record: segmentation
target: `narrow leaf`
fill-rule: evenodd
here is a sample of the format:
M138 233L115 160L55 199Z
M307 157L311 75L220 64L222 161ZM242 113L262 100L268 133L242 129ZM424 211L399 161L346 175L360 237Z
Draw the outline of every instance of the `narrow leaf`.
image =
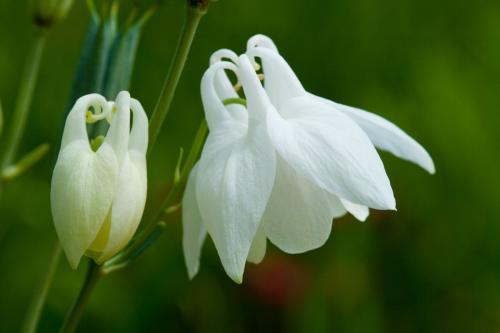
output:
M93 83L95 80L94 68L96 63L95 56L98 40L101 21L99 17L95 11L91 11L91 15L79 61L74 80L67 109L68 111L78 98L84 94L93 93Z
M160 221L152 231L147 236L141 246L137 248L131 253L128 252L127 249L115 257L107 261L103 266L103 270L104 274L108 274L112 272L123 268L129 265L133 260L139 256L150 246L157 240L166 226L166 222Z
M2 180L8 181L13 179L19 176L24 173L30 169L46 155L50 148L49 144L45 143L37 147L27 154L16 163L5 168L2 173Z
M176 165L174 173L174 178L173 183L176 184L180 181L181 177L181 166L183 158L183 148L180 148L180 150Z

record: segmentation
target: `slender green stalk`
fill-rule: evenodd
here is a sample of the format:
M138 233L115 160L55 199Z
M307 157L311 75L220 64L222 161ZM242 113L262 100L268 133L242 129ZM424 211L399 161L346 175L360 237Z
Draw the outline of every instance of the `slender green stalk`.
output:
M43 29L38 29L36 33L35 39L28 56L27 63L22 77L13 115L9 125L9 133L5 145L5 149L1 164L3 170L13 162L21 141L24 132L30 109L34 89L40 67L40 63L46 41L47 31Z
M35 333L37 328L38 324L53 278L58 265L61 254L61 248L59 242L57 241L53 251L46 275L33 297L24 321L24 325L21 333Z
M247 103L245 99L241 98L229 98L224 100L223 99L223 104L226 105L235 104L239 104L245 106L247 105Z
M90 298L92 292L97 283L102 275L101 267L92 260L90 260L86 278L83 284L80 292L77 299L67 317L59 333L70 333L74 332L78 324L86 306Z
M159 98L150 121L149 132L149 142L148 155L150 154L158 136L161 130L162 125L169 110L180 78L184 68L197 28L202 17L207 12L193 5L187 5L187 18L180 37L174 59L168 73Z

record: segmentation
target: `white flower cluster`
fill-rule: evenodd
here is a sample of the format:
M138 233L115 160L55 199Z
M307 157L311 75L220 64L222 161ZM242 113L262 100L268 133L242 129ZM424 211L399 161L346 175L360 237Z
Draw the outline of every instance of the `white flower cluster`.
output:
M433 174L434 170L433 161L423 147L392 123L376 115L315 96L305 90L289 65L278 52L272 40L261 34L249 39L246 53L239 56L230 50L218 50L212 57L210 66L203 76L201 87L202 100L210 132L199 161L191 173L183 200L183 247L189 275L193 277L198 271L201 248L208 232L213 240L226 272L234 281L241 283L246 261L257 263L264 257L267 239L287 253L299 253L320 247L328 239L333 219L349 212L362 222L369 215L369 208L395 210L395 201L390 183L375 147L417 164ZM226 70L234 72L238 80L236 87L230 82ZM237 91L241 86L245 99L241 98ZM260 69L257 59L262 63L262 73L257 73Z

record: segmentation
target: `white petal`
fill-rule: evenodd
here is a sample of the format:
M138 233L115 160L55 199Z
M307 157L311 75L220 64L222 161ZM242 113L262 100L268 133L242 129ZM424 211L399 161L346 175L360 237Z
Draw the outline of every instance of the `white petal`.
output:
M307 94L297 77L284 58L276 52L268 48L262 47L256 47L246 52L251 57L260 57L262 61L264 77L264 82L265 90L274 106L279 110L288 99L298 97L304 96Z
M264 230L261 224L257 231L252 243L247 260L247 261L251 263L258 264L264 259L266 251L267 243L267 238Z
M244 54L239 57L238 68L238 72L244 91L247 101L247 106L249 117L249 122L255 121L258 122L262 122L266 120L267 114L269 112L276 112L266 92L262 86L253 66L250 60L246 54Z
M395 201L390 184L381 160L371 142L364 132L349 118L337 110L330 108L307 97L291 99L279 112L289 118L284 119L275 112L268 112L268 131L272 141L280 156L290 165L301 174L320 187L340 197L355 203L378 209L395 209Z
M245 264L251 244L257 230L271 192L275 171L275 158L274 151L268 141L264 125L249 129L248 133L243 132L239 138L235 137L232 129L220 128L211 131L207 139L199 164L196 193L200 211L206 227L214 242L226 272L236 282L241 283Z
M368 207L361 205L356 204L351 202L347 200L341 199L341 201L346 210L351 214L357 219L362 222L364 222L368 216L369 215L369 211Z
M130 133L128 150L135 150L142 153L142 154L146 154L148 145L148 138L149 134L148 129L149 129L147 116L142 106L139 101L135 99L131 99L130 104L131 111L133 112L133 124Z
M128 244L137 229L142 217L146 200L147 185L146 159L144 154L135 150L131 150L126 156L121 167L116 194L112 204L110 227L108 236L108 240L96 262L100 263L110 258L116 254Z
M276 177L272 193L263 218L263 223L267 236L271 242L285 252L294 254L308 251L322 246L330 235L333 218L345 214L345 210L336 196L318 187L300 175L279 157L277 164Z
M66 120L61 143L61 150L65 148L69 144L77 140L81 140L85 142L89 142L86 126L86 113L89 108L92 107L96 110L102 111L108 107L106 99L102 96L98 94L89 94L79 98L69 113Z
M66 146L60 151L52 177L51 190L51 206L53 219L58 236L71 266L76 269L81 257L96 237L110 209L115 192L118 177L119 165L116 155L109 145L102 145L96 154L90 149L88 141L78 140Z
M229 78L224 70L218 70L215 75L214 82L215 90L220 100L224 101L225 100L231 98L238 98L239 96L235 90ZM231 116L236 120L247 124L248 119L248 115L244 106L239 104L233 103L225 106ZM239 62L237 54L230 50L226 49L222 49L213 53L210 59L210 64L213 64L222 61L222 59L229 59L235 63Z
M198 273L201 253L202 248L207 232L200 213L196 196L196 183L198 164L196 164L190 173L182 203L183 244L184 257L190 280Z
M420 166L431 174L435 173L435 167L432 159L427 151L416 141L394 124L380 116L363 110L333 102L323 98L312 95L315 98L331 105L340 110L353 119L365 132L376 147L389 152L400 158L414 163Z
M250 37L247 43L247 50L249 50L256 47L264 47L269 49L277 53L278 53L278 50L272 39L267 36L261 34L257 34L251 37Z
M223 71L224 69L228 69L236 71L236 66L232 63L225 61L220 61L211 65L204 74L201 83L201 92L203 105L208 126L209 129L215 128L220 122L228 122L232 123L240 117L236 116L231 115L238 112L236 111L246 112L246 110L229 105L230 106L225 106L222 101L226 97L219 95L220 91L217 91L216 86L220 90L227 94L226 87L222 86L224 83L224 77L220 77L221 74L226 75ZM244 116L246 120L246 115Z
M128 148L130 132L130 94L124 90L118 94L115 102L116 112L112 119L109 129L103 142L98 151L108 145L113 149L120 164L123 160L127 152Z
M125 100L118 104L124 109L119 108L118 112L131 112L125 108L130 102L130 108L133 113L133 124L128 142L128 150L122 163L119 176L118 184L110 215L109 226L103 226L98 236L99 241L98 244L93 244L90 249L95 253L94 258L100 263L112 257L127 245L132 238L141 220L145 204L147 192L147 181L146 154L148 142L148 121L147 116L139 101L130 98L128 94L120 93L120 97ZM127 121L125 116L123 121Z

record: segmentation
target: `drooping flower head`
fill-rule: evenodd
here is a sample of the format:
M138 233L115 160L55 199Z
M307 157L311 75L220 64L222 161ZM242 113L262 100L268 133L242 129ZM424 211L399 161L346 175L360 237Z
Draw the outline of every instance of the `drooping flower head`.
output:
M148 122L147 117L140 103L136 99L131 99L128 92L119 92L115 102L109 102L103 97L97 94L86 95L78 99L68 116L66 121L60 150L53 174L51 188L51 204L53 219L59 239L71 266L75 269L84 254L90 256L99 263L113 256L127 244L135 232L142 216L146 198L147 178L145 155L148 141ZM98 121L109 121L110 127L105 137L96 139L92 145L89 141L86 124ZM131 111L134 125L130 131Z
M307 92L306 94L313 99L323 104L327 107L334 108L352 118L363 130L378 149L384 150L389 152L400 158L410 161L420 166L432 174L436 171L432 159L426 150L417 142L407 134L391 122L375 114L360 109L340 104L324 98L316 96ZM258 57L262 60L264 77L265 77L264 85L270 99L277 107L284 101L294 96L301 95L305 92L295 74L284 58L280 55L276 46L270 38L263 35L259 34L250 38L247 43L247 53L254 57Z
M194 276L198 270L201 247L207 231L214 242L226 272L235 282L241 282L246 261L259 263L265 255L267 238L286 253L300 253L319 247L328 239L333 219L349 212L360 220L365 220L369 213L368 208L383 209L395 209L395 201L390 183L375 146L388 150L401 157L417 163L433 173L432 160L422 147L394 125L379 117L360 110L354 111L308 93L270 39L260 34L249 39L247 52L239 56L228 50L217 51L212 57L210 66L202 80L202 97L210 132L199 162L190 176L183 203L184 249L189 275ZM238 81L234 89L224 70L234 71ZM241 99L236 92L241 86L247 103L230 104ZM263 74L258 73L258 58L262 62Z

